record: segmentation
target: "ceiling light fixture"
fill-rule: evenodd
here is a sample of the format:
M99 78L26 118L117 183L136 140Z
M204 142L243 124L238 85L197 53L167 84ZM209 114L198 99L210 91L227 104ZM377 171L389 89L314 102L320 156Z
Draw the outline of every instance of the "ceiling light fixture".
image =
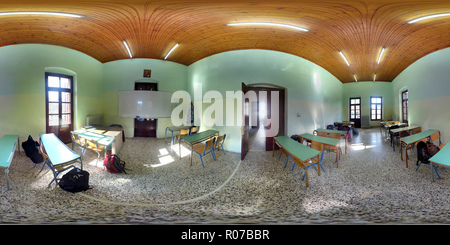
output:
M342 51L339 51L340 54L343 58L347 64L349 67L350 65L347 59L343 53Z
M19 12L0 12L0 16L19 15L47 15L60 16L67 17L80 18L84 17L84 16L76 14L65 13L57 12L44 12L26 11L21 11Z
M132 54L130 49L126 41L124 39L123 43L125 47L126 48L128 53L130 57L131 58L132 58Z
M383 47L380 52L377 63L379 64L383 54L385 50L385 47Z
M353 76L354 76L355 82L357 82L357 78L355 73Z
M376 78L377 74L374 74L374 78L373 81L376 81Z
M179 43L175 44L167 54L164 59L168 59L167 58L171 53L174 49L178 47Z
M284 27L289 28L306 32L310 31L309 30L305 28L293 25L283 24L279 23L263 22L240 22L238 23L230 23L226 25L230 26L249 25L262 25L269 26Z
M422 17L418 18L412 20L407 22L409 24L410 24L420 21L427 19L441 17L450 16L450 13L442 13L440 14L435 14Z

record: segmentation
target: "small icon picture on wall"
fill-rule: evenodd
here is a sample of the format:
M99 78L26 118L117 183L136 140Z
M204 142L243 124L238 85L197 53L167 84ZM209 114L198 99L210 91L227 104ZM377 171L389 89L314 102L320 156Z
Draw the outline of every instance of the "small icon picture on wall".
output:
M150 78L151 76L151 70L145 69L144 70L143 77Z

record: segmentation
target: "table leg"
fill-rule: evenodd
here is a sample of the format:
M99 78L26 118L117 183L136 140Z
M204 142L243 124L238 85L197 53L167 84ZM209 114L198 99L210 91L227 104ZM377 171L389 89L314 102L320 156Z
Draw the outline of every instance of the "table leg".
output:
M179 159L181 159L181 138L178 143L179 145Z
M10 190L9 181L8 176L9 170L7 167L5 170L5 175L7 187L7 190Z
M320 162L320 155L321 154L317 155L318 169L318 174L320 177L320 171L321 167Z
M307 171L307 167L308 166L304 165L305 173L305 184L307 188L309 185L308 175Z
M274 151L275 139L273 139L273 158L274 156Z
M190 159L190 166L192 166L192 157L193 149L191 146Z
M339 166L340 152L340 148L339 147L335 147L336 152L337 156L337 169Z

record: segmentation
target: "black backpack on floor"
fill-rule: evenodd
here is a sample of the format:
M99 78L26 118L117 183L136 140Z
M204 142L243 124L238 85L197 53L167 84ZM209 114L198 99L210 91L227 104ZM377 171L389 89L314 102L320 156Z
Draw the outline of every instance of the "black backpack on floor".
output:
M75 167L74 168L65 174L59 181L59 185L62 189L73 193L83 191L89 189L89 174L88 172Z
M33 162L34 163L42 163L44 160L42 155L40 154L38 149L40 145L39 144L38 142L34 141L31 135L29 135L27 141L23 142L22 143L22 148L24 149L26 156L30 158Z

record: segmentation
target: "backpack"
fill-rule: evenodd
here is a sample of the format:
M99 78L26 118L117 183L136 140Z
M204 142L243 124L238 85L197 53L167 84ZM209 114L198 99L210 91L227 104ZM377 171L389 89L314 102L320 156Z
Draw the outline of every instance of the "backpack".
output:
M435 155L435 154L441 149L434 144L434 143L429 140L428 141L426 144L427 146L427 150L431 157Z
M26 156L30 158L33 162L34 163L42 163L44 160L42 155L40 154L38 149L40 145L39 144L38 142L34 141L31 135L29 135L27 141L23 142L22 143L22 148L24 149Z
M428 163L428 159L432 158L428 151L426 142L420 141L417 145L417 161L416 165L418 165L419 162L426 163Z
M89 174L88 172L75 167L74 168L65 174L59 181L59 185L62 189L73 193L83 191L89 189Z
M125 170L125 162L121 160L120 159L117 155L113 154L111 155L107 155L104 160L104 165L109 173L123 173L127 174Z

